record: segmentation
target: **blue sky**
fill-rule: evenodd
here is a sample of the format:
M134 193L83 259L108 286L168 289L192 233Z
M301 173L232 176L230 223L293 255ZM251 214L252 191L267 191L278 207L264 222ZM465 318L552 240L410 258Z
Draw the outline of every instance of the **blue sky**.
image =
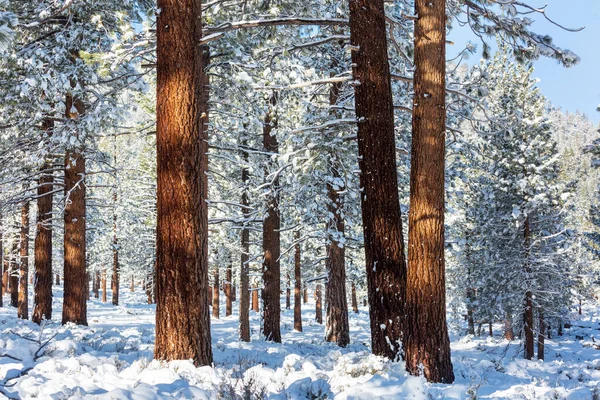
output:
M600 0L526 0L527 4L534 6L542 6L547 3L546 13L549 17L564 26L571 28L586 27L583 31L574 33L566 31L546 21L540 16L531 15L536 21L532 29L538 33L549 34L558 46L569 49L579 55L581 60L578 65L568 68L563 67L554 60L550 59L540 59L534 63L535 70L534 76L540 79L539 85L543 93L554 105L571 112L579 111L585 113L592 122L600 123L600 113L595 110L600 103ZM457 44L448 47L448 57L457 53L468 40L478 44L478 49L481 49L480 41L467 29L456 29L451 32L449 39ZM475 63L480 59L480 55L470 57L469 63ZM495 40L491 39L489 44L493 44Z

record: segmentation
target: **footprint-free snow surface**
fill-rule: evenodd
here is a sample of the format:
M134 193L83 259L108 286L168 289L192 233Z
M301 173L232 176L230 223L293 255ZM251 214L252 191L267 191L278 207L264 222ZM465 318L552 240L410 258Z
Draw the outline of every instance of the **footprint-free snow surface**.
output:
M16 309L8 306L0 309L0 397L54 399L344 399L589 399L600 398L600 304L588 304L583 316L571 315L572 328L565 329L564 336L546 340L546 361L524 361L519 341L509 342L498 337L477 337L460 335L457 328L451 330L452 358L456 380L453 385L427 384L423 378L407 376L402 363L392 363L370 354L369 321L367 310L362 308L358 314L350 313L351 344L343 349L323 341L324 327L314 322L314 302L303 305L303 333L293 331L293 311L282 309L282 344L266 342L259 337L260 316L251 311L252 343L238 341L237 309L232 316L212 320L214 366L197 368L189 361L163 362L153 360L155 306L144 304L144 293L124 291L121 295L122 304L116 307L92 298L88 303L88 327L60 326L62 296L61 287L54 286L54 318L41 326L16 318ZM499 336L501 325L495 333Z

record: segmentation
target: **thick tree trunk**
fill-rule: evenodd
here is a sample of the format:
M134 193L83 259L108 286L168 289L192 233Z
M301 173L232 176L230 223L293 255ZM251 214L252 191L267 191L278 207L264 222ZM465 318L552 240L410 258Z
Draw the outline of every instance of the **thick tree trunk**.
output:
M545 350L545 340L546 326L543 314L543 310L540 308L538 311L539 324L538 341L538 347L537 358L540 360L544 360Z
M233 266L229 265L226 270L226 281L224 291L225 291L226 301L226 311L225 316L230 316L232 313L232 267Z
M305 283L303 294L303 303L306 304L308 303L308 297L309 299L308 292L308 288Z
M299 332L303 332L301 311L302 305L301 306L302 300L301 261L300 232L301 231L294 231L294 242L295 240L294 248L295 252L294 257L294 280L295 278L294 287L294 329Z
M21 214L20 245L20 267L19 282L18 305L18 317L26 320L29 318L28 309L28 283L29 261L29 214L30 204L28 200L22 205Z
M102 284L101 282L102 288L102 302L105 303L107 302L107 273L106 268L103 268L102 275Z
M19 241L14 239L10 255L9 281L10 301L10 305L15 308L18 307L19 289L18 291L19 283L18 261Z
M207 170L208 166L206 126L208 91L204 70L203 48L197 44L202 37L202 0L159 0L157 5L160 12L157 18L157 166L157 263L156 292L157 301L155 358L164 360L193 359L196 365L211 365L212 357L209 308L207 301L208 273L208 214L206 201L208 192Z
M213 273L213 283L212 298L213 296L212 305L212 317L219 319L220 315L220 299L219 276L219 272L218 267L215 267Z
M368 293L369 298L372 353L396 360L401 354L405 294L406 266L397 178L393 104L387 48L386 24L383 0L350 0L350 19L351 43L358 49L352 53L354 79L361 83L355 87L355 102L358 125L358 140L360 181L363 192L361 197Z
M317 323L321 324L323 323L322 312L322 288L321 284L317 284L316 287L315 294L316 298L315 305L315 319Z
M528 290L525 295L524 323L524 334L525 338L524 347L524 358L530 360L534 357L534 352L533 308L533 298L532 292ZM526 256L528 259L529 253L530 241L530 220L527 216L524 223L524 241ZM526 259L525 268L527 274L531 274L531 268L528 260Z
M406 304L406 327L404 344L407 370L414 375L423 374L429 382L453 383L454 377L446 319L444 239L445 129L446 112L445 105L445 45L446 19L445 0L415 0L415 12L416 16L414 40L415 48L414 97L412 127L408 265Z
M281 310L280 295L281 288L280 275L280 232L279 187L278 178L274 178L271 188L271 192L267 200L267 213L263 222L263 277L264 287L262 292L263 296L263 335L267 340L279 343L281 342L280 323L280 314ZM277 124L275 116L276 94L272 94L270 102L270 109L265 118L263 132L263 142L265 151L274 154L278 153L278 143L273 131Z
M358 308L358 304L356 290L355 282L352 282L351 291L351 297L352 308L354 313L358 313L359 312Z
M258 313L259 311L260 313L259 304L259 289L257 285L255 284L252 291L252 310Z
M65 156L65 175L64 179L65 195L69 197L65 207L64 216L64 293L62 319L62 325L71 322L80 325L87 325L86 282L87 277L86 270L86 190L84 182L85 174L85 160L82 154L75 152L68 152ZM69 105L66 110L70 110Z

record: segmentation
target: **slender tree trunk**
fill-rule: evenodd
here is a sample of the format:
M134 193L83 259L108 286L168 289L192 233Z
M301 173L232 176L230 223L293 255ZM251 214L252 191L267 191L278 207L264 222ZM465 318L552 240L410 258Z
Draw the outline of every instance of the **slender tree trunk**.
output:
M28 200L22 205L21 214L20 248L20 271L19 282L18 305L18 317L26 320L29 318L28 309L28 283L29 261L29 214L30 204Z
M414 375L423 374L429 382L453 383L454 378L446 320L444 239L445 127L446 114L445 101L445 45L446 19L445 0L415 0L415 12L416 16L414 40L415 48L414 97L412 127L408 268L406 307L407 318L404 344L407 370Z
M220 299L219 278L219 272L218 267L215 267L213 273L213 288L212 315L215 318L219 319L220 315Z
M291 279L289 274L290 273L286 274L287 278L286 293L286 309L290 309L291 307Z
M249 177L249 172L246 165L248 162L248 153L244 151L244 167L242 170L242 180L243 190L241 202L243 206L244 220L243 226L241 232L241 248L240 281L240 307L239 311L240 325L240 339L246 342L250 342L250 324L249 319L250 297L249 272L250 235L248 223L250 216L249 202L247 184ZM243 145L247 144L244 140Z
M102 275L102 302L105 303L107 302L107 273L106 268L103 268Z
M488 332L490 337L493 337L493 323L491 318L493 317L490 317L490 320L488 322Z
M582 315L582 301L583 300L579 299L579 303L578 312L579 315Z
M117 208L118 195L116 185L113 194L113 235L112 248L113 258L112 267L111 288L112 296L111 300L113 305L119 305L120 280L119 250L118 233L118 227L117 223L118 221L116 208ZM115 166L116 164L116 154L115 157Z
M264 285L263 292L263 334L266 339L277 343L281 343L280 322L280 314L281 310L280 297L281 286L280 279L280 232L279 187L278 178L275 178L271 187L271 193L268 197L267 204L267 213L263 223L263 279ZM263 142L265 151L274 154L278 153L278 143L273 131L277 124L275 116L276 94L272 94L270 102L270 109L265 118L263 132Z
M7 250L6 254L3 247L0 250L0 264L2 264L2 290L1 292L2 296L9 292L9 281L10 261L9 263L10 258L10 254Z
M545 350L545 340L546 326L543 314L543 310L539 307L538 314L539 322L538 343L538 347L537 358L540 360L544 360Z
M253 311L258 312L256 313L260 312L259 307L259 289L257 285L255 284L253 289L252 292L252 307Z
M351 294L352 298L351 299L353 312L356 313L360 312L359 311L358 308L358 304L356 290L355 282L352 282L351 290Z
M303 303L306 304L308 303L308 297L309 299L308 292L308 288L305 283L303 294Z
M525 338L524 349L524 358L530 360L534 357L534 341L533 318L533 300L531 291L527 290L525 294L524 326L524 334ZM531 268L528 260L530 243L530 221L529 217L526 217L524 225L524 237L526 256L525 268L527 274L531 274Z
M4 250L3 233L1 229L0 231L0 307L3 307L3 296L5 292L6 278L4 272ZM0 224L2 221L2 215L0 212Z
M350 0L350 19L351 43L358 49L352 53L354 79L361 83L355 87L355 104L358 127L357 133L359 154L360 182L363 192L361 199L366 262L367 282L370 310L372 353L396 360L400 358L405 296L406 266L397 178L393 103L387 47L386 24L383 0Z
M232 313L232 268L231 264L227 267L226 272L226 281L224 291L225 289L226 303L226 316L230 316Z
M321 324L323 323L322 312L322 287L320 283L316 285L315 296L316 294L315 309L315 319L317 323Z
M94 296L97 300L99 298L100 282L100 271L98 270L95 271L94 286Z
M57 273L55 277L55 284L58 286L60 286L60 275Z
M475 334L474 311L474 307L475 297L474 291L472 288L468 288L467 291L467 314L468 330L468 334L473 335Z
M134 277L132 274L130 285L130 292L134 293L133 292L135 291L135 284Z
M514 340L514 333L512 320L512 316L509 314L507 314L504 325L504 338L511 341Z
M231 289L231 296L232 302L233 302L237 301L236 292L237 294L236 287L236 283L235 279L233 279Z
M558 325L557 334L559 336L563 336L563 325L562 321L559 321Z
M295 252L294 259L294 277L295 281L294 286L294 329L299 332L303 332L301 311L302 305L302 293L301 270L301 258L300 235L300 231L294 231L294 242L295 240L294 248Z
M86 270L86 190L84 182L85 174L85 160L82 154L75 152L68 152L65 156L65 175L64 180L65 194L68 198L64 214L64 294L62 318L62 325L71 322L80 325L87 325L86 282L87 277ZM67 102L67 110L71 109L68 100Z
M10 256L11 258L10 262L9 277L9 288L11 300L9 304L13 307L18 307L19 289L18 291L19 283L18 262L19 240L14 240Z
M206 122L208 117L207 112L208 88L203 53L206 49L198 44L202 36L202 0L158 0L157 35L157 228L157 259L156 296L157 300L155 357L163 360L192 359L196 365L211 365L212 357L209 308L207 301L208 273L208 215L206 202L208 191L207 171L208 167Z

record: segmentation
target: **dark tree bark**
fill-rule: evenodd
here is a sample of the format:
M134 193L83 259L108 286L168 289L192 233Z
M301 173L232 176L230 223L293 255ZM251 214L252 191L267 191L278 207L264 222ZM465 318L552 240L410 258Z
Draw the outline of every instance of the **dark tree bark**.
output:
M220 301L219 276L219 272L218 267L215 267L213 273L213 288L212 292L213 296L212 305L212 316L219 319L220 315Z
M308 303L308 288L305 283L303 293L303 303L306 304Z
M226 270L226 280L224 290L226 298L226 311L225 316L230 316L232 313L232 267L233 266L229 265Z
M361 199L366 262L367 284L369 300L372 349L373 354L384 356L393 360L400 358L405 296L406 266L397 178L393 104L387 48L386 25L383 0L350 0L350 20L351 42L358 50L352 52L354 79L361 83L355 87L355 104L358 127L357 133L359 154L360 182L363 191Z
M423 373L428 382L452 383L454 378L446 320L444 239L445 127L446 123L445 94L445 45L446 19L445 0L415 0L415 14L419 16L415 23L414 42L415 46L414 101L413 107L410 197L407 293L406 298L406 328L404 345L407 371L415 376Z
M246 342L250 342L250 325L249 318L250 296L249 273L250 234L248 222L250 215L249 202L247 184L249 177L249 173L248 169L245 165L242 171L242 178L243 190L241 202L243 206L244 222L241 232L241 248L240 281L240 307L239 311L240 327L240 339ZM248 153L244 151L244 161L246 165L248 161Z
M490 337L493 337L493 323L491 318L493 317L490 317L490 320L488 322L488 332Z
M317 284L316 287L315 294L316 298L315 305L315 319L317 323L321 324L323 323L322 312L322 288L321 284Z
M351 299L353 312L356 313L360 312L359 311L358 308L358 304L356 290L355 282L352 282L351 290L351 294L352 298Z
M533 303L532 292L528 290L525 294L524 305L525 306L523 318L524 318L524 355L525 359L531 360L534 355L534 341L533 318ZM527 274L531 273L531 267L528 260L530 243L530 222L529 217L526 217L524 225L524 242L526 255L525 268Z
M55 277L55 284L58 286L60 286L60 275L57 273Z
M10 254L5 252L4 247L0 246L0 264L2 268L2 285L1 294L2 296L8 293L9 289L8 287L9 283L9 275L10 265L9 258Z
M544 319L543 310L539 307L538 314L539 322L538 343L538 347L537 358L540 360L544 360L545 352L545 344L546 324Z
M294 242L295 240L294 248L295 252L294 259L294 277L295 281L294 290L294 329L299 332L303 332L301 311L302 305L302 296L301 259L300 236L300 231L294 231Z
M102 289L102 302L105 303L107 302L107 273L106 268L103 268L101 281Z
M291 307L291 278L289 274L290 273L286 274L287 278L286 293L286 309L290 309Z
M258 313L259 311L260 313L259 304L259 287L255 284L252 291L252 310Z
M119 248L118 235L118 228L117 224L118 220L117 215L117 210L116 210L118 198L117 189L115 185L113 196L113 233L112 250L113 256L112 265L111 288L111 300L113 305L119 305L120 280ZM116 164L116 154L115 157L115 166Z
M467 316L468 328L467 333L471 335L475 335L474 311L474 306L475 298L474 289L468 288L466 293L467 301Z
M28 200L22 205L21 214L20 245L20 267L19 282L18 305L18 317L26 320L29 318L28 309L28 282L29 260L29 214L30 204Z
M19 289L18 291L19 283L18 260L19 240L14 240L10 255L9 279L10 303L11 307L18 307Z
M207 88L202 55L203 49L198 44L202 36L202 0L158 0L158 7L161 11L157 18L157 232L157 277L156 281L157 299L155 358L164 360L193 359L196 365L211 365L212 357L209 308L207 301L208 273L208 214L206 201L208 190L207 171L208 167L206 119Z
M64 180L65 194L68 198L64 213L64 294L62 318L62 325L71 322L80 325L87 325L86 282L87 277L86 270L86 190L84 182L85 174L85 159L81 153L73 151L65 154L65 175ZM70 110L69 101L67 101L67 110Z
M583 300L579 299L579 303L578 312L579 315L582 315L582 301Z
M280 277L280 232L279 195L279 189L278 178L274 178L271 188L271 192L267 200L267 212L263 224L263 280L264 284L263 293L263 335L267 340L279 343L281 342L280 323L280 314L281 310L280 297L281 286ZM276 94L272 94L270 102L270 109L265 118L263 132L263 143L265 151L274 154L278 153L278 143L273 131L277 124L274 112L274 108L276 104Z
M100 284L100 271L98 270L96 270L94 276L94 298L98 299L99 298Z
M235 279L233 279L231 289L231 298L233 302L237 301L236 294L236 283Z

